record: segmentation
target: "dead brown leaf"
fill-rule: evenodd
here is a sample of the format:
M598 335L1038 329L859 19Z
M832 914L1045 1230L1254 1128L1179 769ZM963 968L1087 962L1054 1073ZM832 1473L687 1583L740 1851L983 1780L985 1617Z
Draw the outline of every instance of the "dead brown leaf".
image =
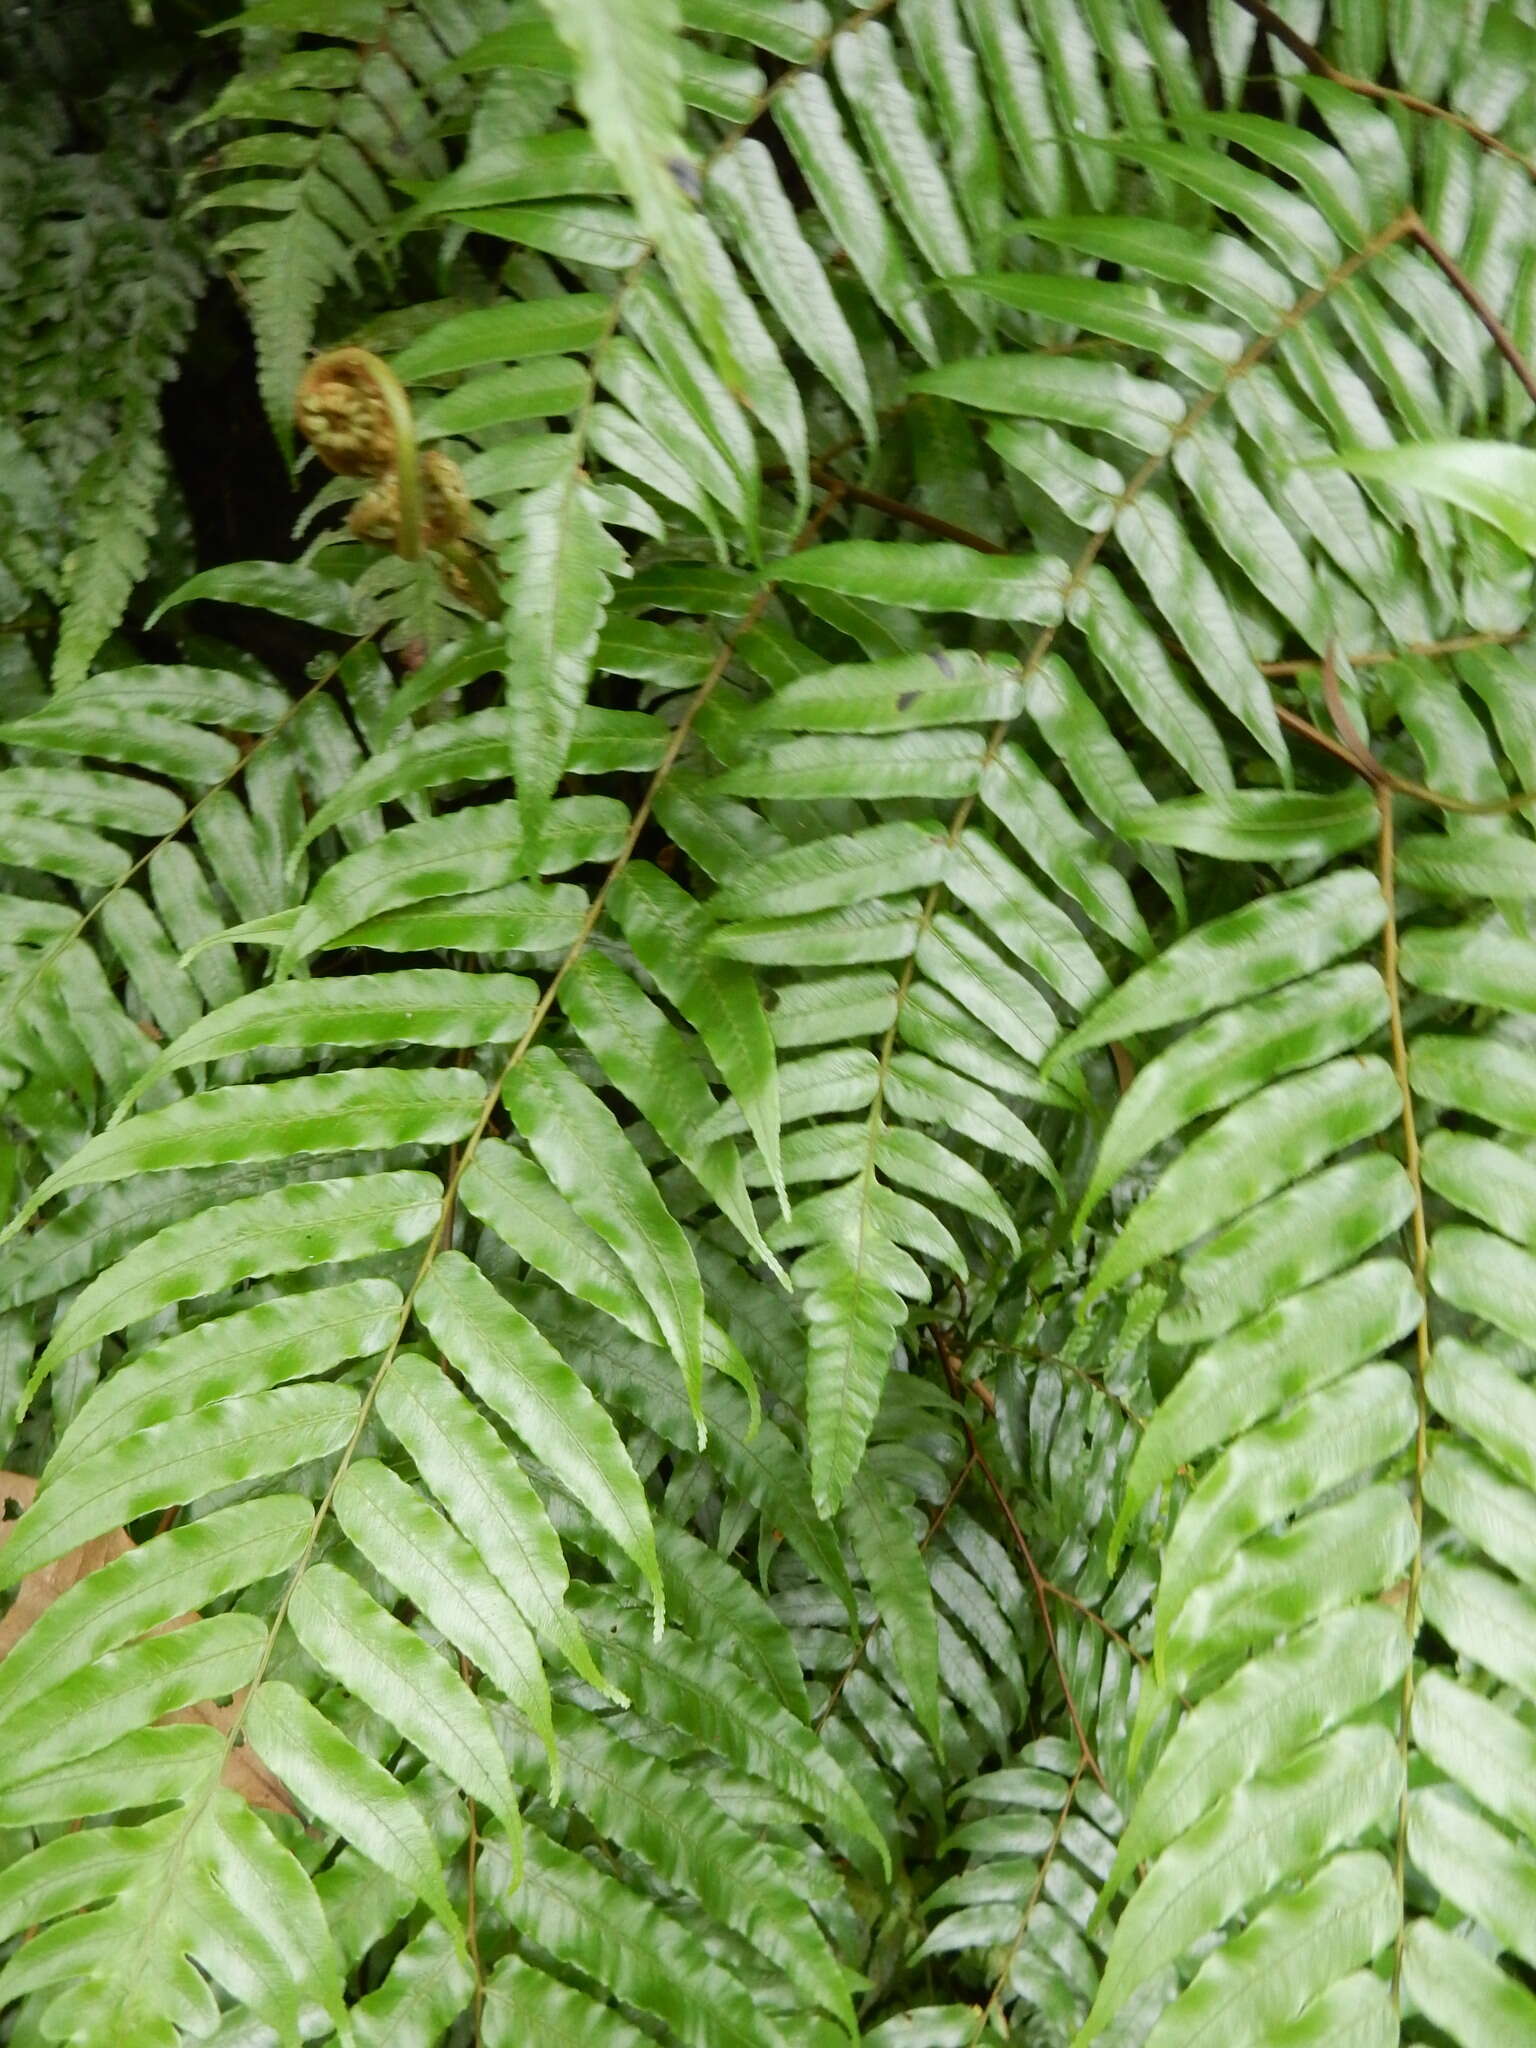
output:
M8 1653L52 1602L83 1577L135 1546L124 1530L118 1529L84 1544L22 1579L13 1605L0 1623L0 1660ZM37 1484L31 1476L7 1471L0 1472L0 1506L7 1507L14 1503L24 1509L32 1504ZM8 1541L13 1523L9 1519L0 1525L0 1544Z
M42 1613L76 1582L136 1546L121 1527L75 1548L59 1559L22 1578L12 1607L0 1622L0 1659L4 1658ZM226 1758L221 1782L252 1805L291 1815L297 1811L280 1782L248 1746L239 1741ZM168 1721L202 1722L228 1735L239 1709L239 1700L223 1706L205 1700L164 1717ZM14 1503L24 1510L34 1499L38 1482L28 1475L0 1470L0 1511ZM161 1625L165 1630L184 1626L199 1617L188 1613ZM9 1539L13 1521L0 1522L0 1547Z
M221 1777L224 1786L244 1798L248 1804L292 1816L298 1813L280 1780L268 1770L254 1750L241 1741L227 1754ZM236 1700L224 1705L204 1701L166 1716L167 1721L189 1721L206 1723L227 1736L243 1701Z

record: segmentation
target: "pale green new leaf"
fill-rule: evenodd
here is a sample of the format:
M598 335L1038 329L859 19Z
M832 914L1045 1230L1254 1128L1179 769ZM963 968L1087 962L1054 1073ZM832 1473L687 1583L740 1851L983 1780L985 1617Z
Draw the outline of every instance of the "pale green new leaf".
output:
M1259 2043L1292 2037L1282 2024L1355 1967L1368 1964L1394 1937L1398 1907L1390 1867L1380 1855L1356 1852L1338 1855L1294 1892L1283 1894L1205 1962L1188 1988L1164 2011L1148 2040L1149 2048L1258 2048Z
M575 96L599 147L614 168L644 230L659 251L686 306L724 368L731 364L730 340L718 294L702 247L692 206L699 182L682 129L683 107L680 80L681 20L674 0L540 0L575 61Z
M1209 1019L1179 1039L1141 1071L1116 1108L1078 1214L1078 1226L1126 1170L1196 1116L1223 1107L1289 1070L1316 1065L1363 1042L1387 1020L1387 993L1376 968L1361 964L1332 969Z
M437 1367L416 1353L400 1353L380 1383L377 1410L392 1434L405 1446L429 1488L485 1562L528 1626L553 1646L589 1681L602 1688L602 1681L576 1621L565 1605L568 1574L558 1539L534 1487L492 1427Z
M282 983L256 991L214 1011L186 1030L153 1061L119 1105L112 1121L120 1121L137 1097L164 1074L254 1049L334 1045L369 1046L395 1043L462 1047L516 1040L529 1018L535 993L533 984L519 976L420 969L405 972Z
M435 1847L423 1813L404 1787L383 1767L361 1751L301 1694L282 1681L266 1680L255 1692L246 1711L246 1731L253 1746L298 1800L425 1904L439 1919L462 1951L461 1926L447 1895Z
M1422 1307L1409 1270L1396 1260L1377 1258L1278 1304L1197 1354L1140 1439L1127 1478L1125 1498L1116 1532L1117 1541L1141 1505L1179 1468L1311 1390L1327 1385L1396 1343L1417 1325Z
M1516 445L1486 441L1449 441L1404 443L1392 448L1352 448L1335 458L1337 465L1353 474L1418 491L1466 509L1498 529L1525 552L1536 553L1536 453Z
M528 1320L501 1295L470 1260L453 1251L440 1255L416 1301L417 1312L437 1343L492 1410L503 1417L532 1452L607 1531L642 1574L652 1591L658 1632L664 1621L664 1594L651 1519L641 1484L615 1427L580 1378Z
M1418 1918L1408 1928L1404 1954L1404 1985L1417 2007L1463 2048L1506 2048L1536 2028L1536 1998L1472 1943L1451 1934L1428 1919Z
M496 1686L544 1745L554 1798L560 1787L548 1685L535 1640L516 1607L491 1575L478 1552L427 1502L382 1462L368 1458L352 1463L336 1492L335 1509L339 1523L361 1552Z
M1053 1050L1050 1065L1118 1037L1159 1029L1264 992L1324 966L1368 942L1385 920L1385 907L1373 876L1363 870L1347 870L1277 896L1266 897L1216 920L1174 943L1161 958L1137 970Z
M608 1078L642 1114L671 1151L692 1172L758 1256L771 1259L752 1210L737 1149L721 1139L701 1144L699 1135L716 1114L716 1100L695 1063L689 1041L625 971L608 958L589 952L568 972L560 988L561 1008Z
M609 900L637 958L665 996L698 1033L760 1149L780 1194L781 1207L787 1207L779 1166L779 1080L772 1033L761 995L751 972L738 964L708 956L702 942L712 923L707 912L659 869L645 862L631 862Z
M0 1781L8 1790L101 1749L114 1740L204 1700L229 1696L253 1681L265 1650L267 1628L255 1615L230 1612L145 1638L105 1653L39 1695L34 1704L39 1719L24 1745L11 1743L0 1763Z
M220 1402L172 1421L154 1424L85 1457L45 1488L19 1521L0 1555L0 1584L5 1586L95 1536L167 1506L184 1504L222 1488L281 1473L334 1451L349 1439L358 1413L358 1396L347 1387L285 1386Z
M277 1495L240 1503L170 1530L104 1564L63 1591L33 1623L0 1664L0 1724L31 1706L39 1697L135 1637L286 1569L301 1553L314 1521L310 1504L292 1495Z
M1190 1143L1170 1165L1117 1233L1091 1282L1090 1294L1105 1293L1139 1269L1183 1248L1322 1163L1333 1154L1381 1129L1402 1112L1396 1077L1384 1060L1351 1055L1277 1082L1232 1109Z
M628 823L626 808L611 798L586 795L552 804L536 843L531 843L519 805L511 803L488 805L401 828L343 858L317 881L287 938L276 969L280 978L312 953L373 918L470 892L483 892L542 873L561 873L586 861L610 859L619 849Z
M360 1068L343 1072L209 1090L102 1131L42 1184L7 1230L9 1235L56 1194L72 1187L118 1181L140 1173L292 1157L296 1155L453 1140L467 1135L485 1102L483 1084L474 1073L459 1069Z
M1099 1910L1106 1910L1140 1862L1149 1861L1185 1833L1222 1797L1249 1777L1291 1757L1330 1728L1347 1721L1386 1695L1400 1681L1409 1650L1399 1619L1384 1607L1338 1611L1297 1631L1290 1639L1246 1664L1183 1718L1143 1787L1119 1845Z
M441 1209L442 1189L430 1175L410 1172L299 1182L213 1208L162 1229L97 1276L73 1301L55 1328L38 1368L39 1374L98 1339L186 1298L216 1293L248 1279L383 1253L418 1241L429 1232ZM398 1291L388 1287L375 1301L398 1302Z
M920 611L963 612L975 617L1048 625L1061 619L1061 569L1048 558L983 555L953 542L845 541L824 544L797 554L775 566L775 581L794 587L825 589Z
M315 1563L303 1573L290 1599L287 1619L314 1662L393 1725L470 1796L485 1804L502 1820L515 1846L521 1833L517 1806L502 1753L485 1711L452 1665L370 1596L350 1575L326 1563Z
M1122 1914L1093 2011L1077 2039L1084 2044L1098 2037L1138 1984L1183 1952L1188 1941L1370 1828L1384 1821L1397 1802L1403 1770L1394 1738L1382 1727L1341 1729L1274 1770L1232 1791L1175 1846L1164 1853Z

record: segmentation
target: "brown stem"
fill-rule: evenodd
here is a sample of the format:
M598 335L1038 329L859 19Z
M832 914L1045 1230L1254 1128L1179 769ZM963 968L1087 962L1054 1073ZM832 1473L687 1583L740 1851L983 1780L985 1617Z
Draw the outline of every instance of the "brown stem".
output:
M1027 1898L1021 1911L1018 1928L992 1981L989 1996L977 2015L976 2024L966 2048L977 2048L989 2026L994 2012L1010 1977L1018 1950L1027 1934L1031 1917L1041 1895L1074 1805L1085 1765L1080 1762L1067 1788L1066 1795Z
M986 1480L1031 1580L1048 1648L1083 1761L1103 1790L1109 1789L1086 1732L1062 1658L1050 1610L1050 1595L1054 1589L1040 1572L1033 1553L1004 1490L982 1452L974 1431L962 1410L961 1419L971 1454L971 1461Z
M1339 691L1333 651L1331 642L1325 654L1322 672L1322 687L1325 702L1339 739L1358 770L1373 784L1389 780L1389 773L1373 754L1367 741L1355 725Z
M1235 0L1237 4L1256 19L1274 41L1286 48L1313 74L1360 96L1393 104L1421 116L1445 122L1471 137L1481 147L1510 159L1536 178L1536 163L1496 135L1460 113L1405 91L1356 76L1336 67L1263 0Z
M849 501L861 504L985 554L1002 555L1008 551L1001 545L912 504L860 486L846 484L844 491ZM828 488L838 480L832 472L823 469L814 465L810 473L814 481Z
M809 473L812 480L827 490L837 485L846 501L880 511L895 519L915 526L984 554L1001 555L1008 551L1002 546L970 530L955 524L910 503L843 480L822 463L811 463ZM781 480L790 474L787 465L773 465L763 472L768 481Z
M1362 772L1360 764L1347 748L1301 715L1278 703L1275 707L1277 719L1289 729L1331 755L1356 772Z
M1536 378L1509 332L1492 307L1419 217L1415 215L1408 231L1409 237L1429 255L1482 324L1531 399L1536 404Z
M1526 638L1527 628L1504 632L1486 632L1457 636L1435 641L1410 643L1399 649L1373 649L1350 654L1348 659L1351 669L1384 665L1410 657L1434 658L1476 651L1486 647L1506 646ZM1270 679L1296 677L1320 669L1321 663L1317 656L1258 663L1259 671Z
M466 1799L468 1826L466 1857L466 1878L467 1890L465 1924L466 1946L474 1975L473 2008L473 2041L480 2043L485 1987L484 1974L479 1947L478 1906L476 1893L479 1840L477 1806L474 1798L470 1796Z
M1033 1351L1017 1345L985 1340L975 1348L1027 1360L1032 1364L1047 1363L1071 1374L1101 1397L1108 1400L1140 1431L1148 1427L1147 1419L1134 1409L1100 1377L1058 1354Z
M1339 696L1330 650L1323 663L1323 691L1341 738L1334 738L1288 707L1276 704L1276 714L1281 723L1361 776L1373 789L1389 791L1455 815L1476 816L1503 816L1536 805L1536 791L1519 791L1502 799L1475 801L1437 790L1391 771L1374 756L1354 726Z
M1044 1583L1047 1592L1062 1603L1078 1612L1098 1630L1121 1647L1137 1664L1143 1665L1148 1661L1144 1653L1137 1649L1123 1633L1118 1630L1093 1608L1053 1581L1046 1579Z

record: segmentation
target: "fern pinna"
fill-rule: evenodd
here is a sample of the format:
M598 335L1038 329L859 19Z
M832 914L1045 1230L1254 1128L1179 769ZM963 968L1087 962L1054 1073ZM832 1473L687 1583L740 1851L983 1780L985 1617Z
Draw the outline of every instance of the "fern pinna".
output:
M684 2043L684 2048L1088 2048L1506 2048L1536 2040L1536 958L1529 663L1536 8L1328 0L260 0L228 24L176 0L84 0L84 41L8 18L6 453L0 484L0 1068L10 1224L0 1248L0 1400L9 1434L0 1657L0 1994L19 2045ZM208 562L157 413L210 335L250 329L258 400L307 500L288 559ZM94 37L129 54L111 90L90 69Z

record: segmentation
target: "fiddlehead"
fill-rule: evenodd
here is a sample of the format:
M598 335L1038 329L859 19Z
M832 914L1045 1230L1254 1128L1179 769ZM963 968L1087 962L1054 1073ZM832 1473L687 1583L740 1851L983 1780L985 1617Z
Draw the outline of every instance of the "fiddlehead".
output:
M410 400L396 375L380 357L361 347L342 347L315 357L301 381L295 405L295 424L326 467L345 478L374 478L373 488L355 502L348 518L348 530L358 539L386 544L405 561L419 561L428 552L444 557L444 573L455 593L488 614L500 608L496 591L469 542L474 515L462 473L454 461L437 450L419 451Z

